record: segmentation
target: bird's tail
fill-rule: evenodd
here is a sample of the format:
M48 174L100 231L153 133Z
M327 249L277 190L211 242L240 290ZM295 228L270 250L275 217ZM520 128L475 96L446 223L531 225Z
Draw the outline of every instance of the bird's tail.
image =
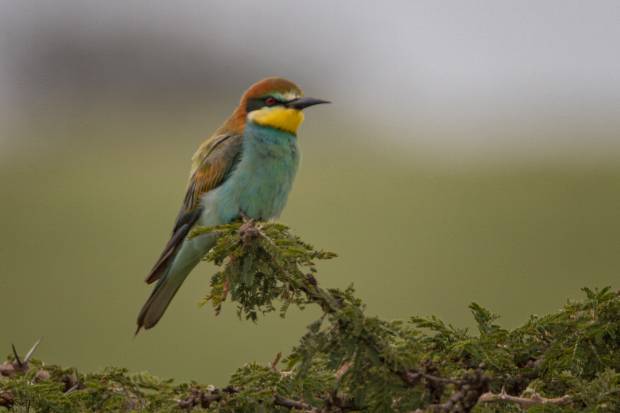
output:
M136 335L142 328L149 329L156 325L163 315L185 279L200 260L200 256L194 259L179 259L183 257L176 256L162 277L158 281L151 294L142 308L138 316Z
M191 270L191 269L183 273L179 272L170 275L170 272L159 280L145 304L143 306L138 317L136 335L142 328L149 329L156 325L161 318L183 282Z
M136 335L142 328L149 329L156 325L161 318L180 287L194 267L199 263L201 259L214 245L217 238L215 234L205 234L190 240L186 239L182 242L181 246L173 251L169 256L164 250L164 259L160 259L156 266L147 279L147 283L158 280L151 294L138 315Z

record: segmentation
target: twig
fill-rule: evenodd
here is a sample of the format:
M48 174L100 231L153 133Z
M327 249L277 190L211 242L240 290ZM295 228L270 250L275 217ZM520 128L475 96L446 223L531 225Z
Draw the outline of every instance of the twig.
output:
M456 384L458 385L464 383L460 380L440 377L425 373L418 370L411 369L405 370L400 373L401 378L409 385L416 385L421 377L431 382L446 384Z
M67 390L66 390L64 394L66 395L70 394L79 389L80 385L79 383L76 383Z
M489 383L489 377L484 374L483 365L475 370L467 372L461 380L457 391L454 392L446 402L438 404L431 404L425 410L417 409L414 413L428 412L433 413L468 413L479 403L481 395L488 391Z
M346 361L339 367L335 374L336 379L339 380L346 374L353 364L351 361Z
M278 368L277 367L278 363L279 363L282 356L282 352L278 352L275 358L271 363L270 365L271 369L275 372L279 372Z
M18 373L24 373L28 371L29 367L29 362L41 341L39 338L34 344L23 359L20 357L14 344L11 345L14 358L13 362L6 361L0 365L0 376L10 377Z
M197 406L204 408L208 408L211 403L219 401L223 399L225 394L233 394L237 393L241 390L231 386L221 389L219 389L213 386L210 386L206 391L199 388L194 388L186 399L177 400L177 406L188 411ZM315 408L305 402L292 400L279 395L274 395L273 405L287 408L300 410L311 413L319 412Z
M317 409L302 401L297 401L285 398L281 396L277 395L274 398L274 405L291 409L295 409L313 413L318 411Z
M0 407L5 407L10 408L14 405L15 401L15 399L12 393L8 391L0 391Z
M485 393L480 396L479 402L483 403L487 403L501 401L505 401L517 404L523 408L527 408L539 405L555 405L559 406L567 404L571 402L571 395L566 395L555 398L545 398L536 393L535 393L529 398L509 395L504 390L501 393L497 394L490 392Z

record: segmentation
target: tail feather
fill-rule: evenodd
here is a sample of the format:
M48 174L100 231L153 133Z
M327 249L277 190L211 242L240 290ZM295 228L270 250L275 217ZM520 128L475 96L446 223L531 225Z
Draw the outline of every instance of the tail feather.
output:
M215 239L215 235L204 235L195 239L185 241L172 257L168 258L167 268L163 270L151 294L142 308L138 316L136 335L142 328L149 329L156 325L163 315L182 284L195 266L199 263L201 258L213 246Z
M143 306L139 314L137 322L138 326L136 332L137 335L141 328L149 329L156 325L161 318L183 282L189 273L189 271L185 274L177 274L173 277L168 274L160 280L153 290L147 301Z
M161 318L184 281L194 267L198 263L198 259L187 262L183 265L179 263L180 259L175 259L172 263L162 278L158 282L140 312L137 321L138 326L136 334L140 331L141 328L149 329L156 325Z

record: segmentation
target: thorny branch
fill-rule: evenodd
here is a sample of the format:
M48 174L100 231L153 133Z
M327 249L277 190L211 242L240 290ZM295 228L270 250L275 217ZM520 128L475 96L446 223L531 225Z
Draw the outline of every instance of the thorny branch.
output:
M34 344L23 359L21 359L14 345L11 345L14 361L6 361L0 365L0 378L5 377L9 378L17 375L26 373L29 369L29 363L33 355L40 343L41 339L39 339ZM0 407L5 407L9 408L12 407L15 401L15 397L11 391L2 390L4 391L0 391ZM47 377L45 373L40 371L35 377L35 379L42 380Z
M227 395L232 395L240 392L240 389L232 386L228 386L221 389L209 385L205 391L199 387L193 387L186 397L176 400L176 405L180 408L189 411L196 407L208 408L212 403L221 401ZM10 377L26 374L30 368L29 363L41 340L38 340L32 347L22 360L13 344L12 348L14 360L4 362L0 367L0 376L5 377ZM290 409L295 409L310 413L318 412L318 410L305 402L291 399L276 394L273 399L273 405ZM4 407L11 408L15 402L15 396L9 391L0 391L0 407ZM67 386L66 378L62 377L63 384L67 389L64 394L70 394L80 388L80 382ZM35 376L35 380L40 381L50 380L50 374L43 369L40 369ZM280 352L272 364L274 369L281 356Z
M436 318L413 317L408 321L386 321L366 315L364 304L355 296L352 288L342 290L321 288L315 276L314 260L332 258L334 254L316 250L293 235L281 224L255 222L247 219L242 223L197 231L201 233L216 231L223 236L206 258L222 268L212 277L209 297L217 313L227 297L238 305L238 314L255 321L257 314L275 311L281 303L280 314L284 315L291 303L302 308L309 304L317 304L324 314L308 327L307 332L287 358L277 354L273 361L264 365L250 363L238 369L226 387L203 386L195 383L175 385L146 374L133 375L122 369L106 369L103 373L79 374L74 370L42 364L31 357L38 343L22 358L13 346L13 354L0 368L0 409L26 407L39 402L33 409L66 413L139 410L151 412L203 409L211 413L253 413L257 411L288 411L311 413L376 412L443 413L466 413L478 409L526 409L536 406L549 406L573 413L587 411L620 412L620 344L616 338L620 327L620 293L608 289L585 290L587 298L580 302L570 302L560 311L545 317L533 317L522 327L509 331L494 323L497 316L475 303L471 307L480 334L456 328ZM53 393L37 394L40 388ZM68 400L80 407L67 407Z
M34 353L38 347L41 341L39 338L34 344L23 359L23 360L19 357L18 353L14 345L11 345L14 359L13 361L6 361L0 365L0 376L9 377L13 376L13 375L27 371L29 367L29 363Z
M571 395L566 395L555 398L545 398L536 393L529 397L514 396L510 395L503 391L501 393L497 394L490 392L485 393L480 396L479 402L484 403L503 401L514 403L525 409L539 405L553 405L560 406L565 405L571 402Z
M451 384L455 384L461 387L471 385L463 380L457 380L450 378L445 378L429 374L417 369L397 369L385 360L383 356L384 352L380 345L374 340L372 335L368 335L360 334L360 338L376 355L385 365L389 369L406 384L412 386L419 384L421 378L434 383ZM315 277L311 274L307 274L305 279L300 281L291 277L291 279L301 290L305 292L310 300L320 306L326 314L335 314L343 308L343 303L339 301L336 297L320 287ZM261 237L271 244L275 245L274 241L260 229L260 224L253 220L245 220L239 229L239 235L242 242L247 245L255 241L256 237ZM474 386L478 391L476 399L487 390L487 385L483 386ZM348 327L341 318L338 322L341 328L346 331ZM356 308L360 317L365 317L360 309ZM476 379L488 382L488 381L482 377ZM285 268L281 268L282 272L286 272ZM460 398L466 396L458 394ZM468 387L468 391L473 390Z

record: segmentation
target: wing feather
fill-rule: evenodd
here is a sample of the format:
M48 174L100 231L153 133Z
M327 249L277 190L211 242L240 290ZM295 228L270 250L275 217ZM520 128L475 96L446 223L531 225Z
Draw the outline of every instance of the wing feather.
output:
M146 282L150 284L163 276L190 230L200 217L202 210L200 203L203 195L221 185L228 177L240 159L242 140L242 135L233 134L215 136L206 141L198 150L193 159L193 168L184 200L173 229L171 237L153 268L146 278Z

